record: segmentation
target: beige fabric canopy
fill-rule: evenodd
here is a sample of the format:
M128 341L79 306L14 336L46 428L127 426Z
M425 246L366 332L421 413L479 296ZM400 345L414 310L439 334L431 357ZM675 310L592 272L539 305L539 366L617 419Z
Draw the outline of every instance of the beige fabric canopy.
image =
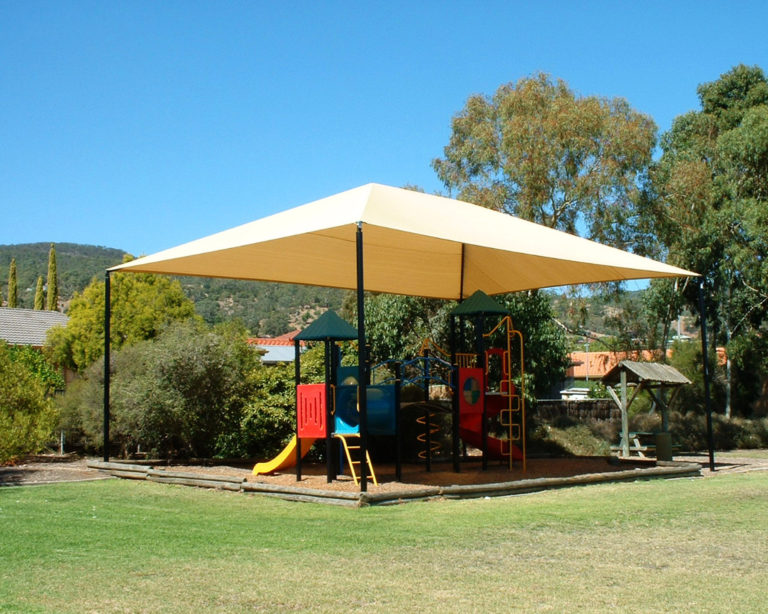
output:
M376 184L369 184L114 267L110 271L128 271L283 282L356 289L356 232L360 224L364 238L365 290L448 299L466 298L479 289L489 294L593 282L696 275L697 274L462 201Z

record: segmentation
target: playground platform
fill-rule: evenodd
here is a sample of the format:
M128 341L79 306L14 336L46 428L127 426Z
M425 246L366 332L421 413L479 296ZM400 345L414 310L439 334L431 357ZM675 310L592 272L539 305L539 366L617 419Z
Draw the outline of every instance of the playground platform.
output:
M89 461L88 466L115 477L271 496L289 500L358 507L373 505L386 505L417 501L509 496L551 489L602 483L701 476L701 464L689 461L621 460L612 457L571 457L567 458L530 458L525 473L521 468L510 470L500 465L492 465L483 472L479 462L471 461L462 463L462 472L454 473L450 463L434 463L429 473L423 465L403 465L402 481L395 481L395 466L377 464L376 469L379 485L369 484L367 492L361 493L351 477L341 476L331 484L327 482L325 465L304 464L302 481L297 482L293 471L269 475L253 476L249 465L212 465L199 462L181 465L170 465L161 461L113 462Z

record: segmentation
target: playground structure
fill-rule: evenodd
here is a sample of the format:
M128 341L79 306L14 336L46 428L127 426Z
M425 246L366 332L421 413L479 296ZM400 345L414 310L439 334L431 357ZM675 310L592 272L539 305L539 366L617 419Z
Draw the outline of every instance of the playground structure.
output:
M510 471L519 460L522 470L526 468L525 439L525 389L523 337L514 327L505 309L482 292L478 292L457 307L451 315L451 351L447 352L427 338L423 343L418 356L404 361L389 360L362 370L375 382L364 381L367 424L364 431L359 410L361 394L360 369L356 366L342 366L338 342L358 339L357 331L331 311L327 312L296 337L296 433L285 449L272 460L256 464L253 474L267 474L295 466L297 482L302 478L302 460L312 445L324 439L328 483L342 473L346 464L356 484L367 475L377 484L369 446L363 445L362 437L370 436L394 450L396 480L401 481L403 457L403 417L407 411L416 416L411 428L416 431L417 456L430 472L434 457L444 458L449 451L455 472L460 471L461 457L467 458L467 445L481 450L483 471L487 469L489 459L507 461ZM303 341L323 341L325 345L325 383L302 384L299 345ZM443 423L450 416L450 446L443 445ZM486 333L488 316L502 316ZM468 331L474 332L474 343L465 338ZM500 343L500 347L487 347L490 343Z

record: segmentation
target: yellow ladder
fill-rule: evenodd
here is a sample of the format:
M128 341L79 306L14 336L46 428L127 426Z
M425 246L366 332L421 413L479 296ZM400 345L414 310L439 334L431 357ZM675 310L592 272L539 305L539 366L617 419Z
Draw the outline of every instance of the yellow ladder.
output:
M513 459L511 447L513 441L521 443L522 461L522 468L525 473L527 466L525 431L526 414L525 405L524 341L522 333L514 329L510 316L504 316L492 331L483 337L489 337L504 325L506 329L506 342L505 357L510 368L506 374L506 380L507 392L503 394L508 399L507 408L502 411L500 415L501 424L509 429L509 446L504 454L509 456L509 465L511 470L513 466ZM512 341L515 336L519 337L520 347L519 368L520 388L517 394L512 394L513 385L511 369Z
M333 436L340 439L344 448L345 453L355 484L359 484L359 478L355 467L362 464L362 460L353 460L351 451L357 451L358 456L362 447L359 445L350 445L348 439L360 439L359 433L348 433L344 434L336 433ZM366 461L369 475L375 485L379 485L378 484L368 451L366 449Z

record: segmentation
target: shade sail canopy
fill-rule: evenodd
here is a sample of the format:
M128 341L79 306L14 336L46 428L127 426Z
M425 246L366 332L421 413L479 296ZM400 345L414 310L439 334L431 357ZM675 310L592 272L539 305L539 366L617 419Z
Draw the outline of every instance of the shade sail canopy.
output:
M110 271L128 271L268 281L356 289L356 231L360 223L364 236L365 290L454 300L469 297L477 290L493 294L582 283L693 275L697 274L462 201L376 184L368 184L114 267Z

